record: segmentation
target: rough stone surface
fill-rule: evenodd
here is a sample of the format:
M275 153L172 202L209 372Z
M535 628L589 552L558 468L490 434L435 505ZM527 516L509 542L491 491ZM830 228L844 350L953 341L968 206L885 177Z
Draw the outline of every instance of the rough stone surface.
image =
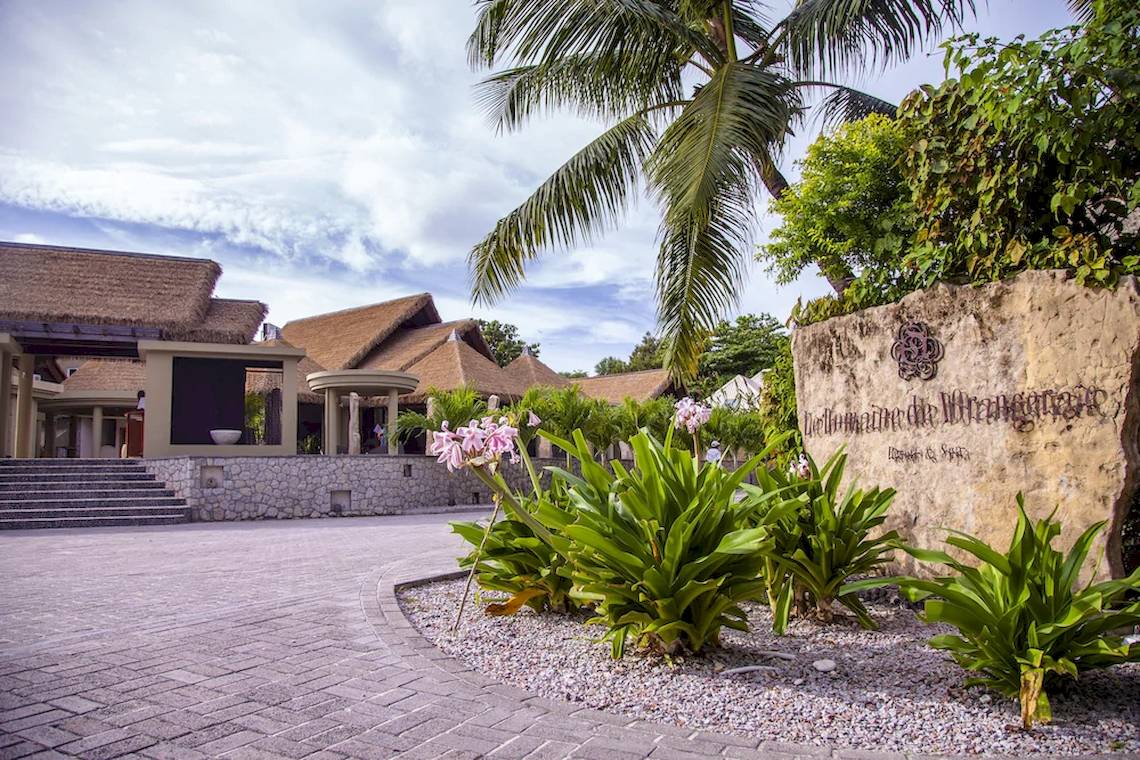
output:
M149 470L188 503L195 521L312 518L452 511L491 503L491 494L483 483L466 471L451 473L433 458L422 456L333 456L300 455L292 456L183 457L145 460ZM503 475L516 489L529 489L529 479L522 464L504 464ZM563 460L538 460L535 465L564 464Z
M862 484L897 488L890 525L921 546L941 547L947 527L966 531L1000 547L1007 545L1016 521L1015 495L1022 490L1031 516L1043 516L1057 506L1065 545L1098 520L1110 522L1093 553L1107 550L1101 576L1122 573L1120 529L1138 482L1138 369L1140 365L1140 296L1135 278L1125 278L1114 291L1079 287L1062 272L1039 271L979 287L942 285L909 295L900 302L800 328L793 337L798 410L807 449L819 462L846 444L849 475ZM932 379L903 379L892 349L902 325L923 322L944 350ZM910 558L900 559L903 571L916 571Z

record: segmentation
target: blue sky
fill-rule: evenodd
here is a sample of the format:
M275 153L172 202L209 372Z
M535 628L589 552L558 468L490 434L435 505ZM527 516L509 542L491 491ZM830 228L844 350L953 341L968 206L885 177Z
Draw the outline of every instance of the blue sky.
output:
M274 322L430 290L444 318L493 317L516 323L526 339L542 343L542 358L557 369L590 369L603 355L625 355L654 322L652 277L657 219L651 202L640 202L621 229L589 247L549 257L531 269L526 286L491 310L470 306L465 265L466 251L556 167L597 132L598 126L565 115L546 119L517 134L497 136L474 104L471 87L479 78L466 67L464 44L475 14L465 0L242 0L154 3L147 0L0 0L0 239L207 257L224 265L219 295L264 300ZM966 28L1005 38L1071 23L1063 0L990 0ZM784 320L795 300L827 292L816 274L779 288L757 264L741 297L740 311L767 311ZM849 82L895 102L916 86L943 78L940 52ZM782 166L791 177L811 133L790 144ZM774 224L766 217L759 236Z

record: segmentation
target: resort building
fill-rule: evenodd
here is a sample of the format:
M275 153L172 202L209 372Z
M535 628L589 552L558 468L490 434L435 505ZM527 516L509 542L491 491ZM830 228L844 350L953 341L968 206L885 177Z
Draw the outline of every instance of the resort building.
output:
M507 367L499 367L474 318L443 322L429 292L295 320L284 325L276 338L253 342L268 309L261 302L215 298L213 293L222 269L215 262L199 259L0 242L0 387L12 391L0 394L0 456L74 458L158 457L182 454L424 453L424 437L397 443L393 423L400 408L425 411L429 392L469 387L494 404L511 402L534 386L567 387L576 383L586 395L613 403L679 393L664 369L567 380L526 350ZM226 432L233 442L217 444L217 432Z

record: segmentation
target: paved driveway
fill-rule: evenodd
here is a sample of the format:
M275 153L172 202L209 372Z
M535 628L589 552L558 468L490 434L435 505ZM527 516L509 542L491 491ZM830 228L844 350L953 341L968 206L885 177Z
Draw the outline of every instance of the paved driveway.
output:
M61 756L179 758L503 757L686 758L714 756L788 758L804 753L844 755L817 748L794 748L640 722L545 699L488 680L438 651L412 630L397 608L392 588L396 581L453 569L460 542L445 527L450 515L309 521L203 524L154 528L0 532L0 758Z

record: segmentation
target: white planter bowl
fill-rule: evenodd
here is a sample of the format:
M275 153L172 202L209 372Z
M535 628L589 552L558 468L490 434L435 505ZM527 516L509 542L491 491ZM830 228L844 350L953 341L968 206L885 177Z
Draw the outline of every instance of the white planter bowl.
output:
M213 441L217 445L232 445L237 443L240 439L242 434L242 430L222 429L210 430L210 435Z

